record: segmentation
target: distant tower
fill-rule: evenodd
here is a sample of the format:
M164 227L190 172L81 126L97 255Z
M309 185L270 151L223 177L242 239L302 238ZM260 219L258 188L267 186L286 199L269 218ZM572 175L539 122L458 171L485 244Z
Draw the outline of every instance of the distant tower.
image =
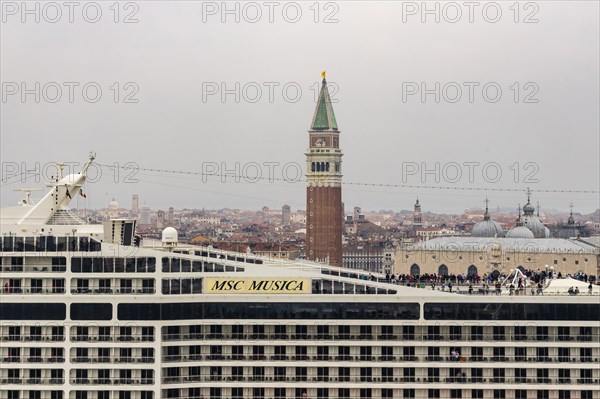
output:
M165 227L165 212L162 210L158 210L157 213L157 228L162 229Z
M134 217L135 216L139 215L139 195L137 194L133 194L132 199L132 204L131 213Z
M263 223L267 223L269 218L269 213L270 211L269 207L265 206L264 205L261 212L262 218Z
M309 132L309 147L306 153L307 161L307 217L306 228L307 232L306 255L309 260L322 261L337 266L342 266L342 211L342 153L339 147L339 131L333 110L324 71L323 80L311 126Z
M421 206L419 202L419 201L418 197L414 206L413 221L413 226L417 227L422 227L422 217Z
M150 225L151 220L151 211L149 207L148 206L144 206L140 209L140 213L139 224L142 225Z
M570 208L570 212L568 220L568 224L571 225L575 224L573 216L573 209L574 207L573 202L571 202L569 208ZM538 208L539 210L539 205Z
M168 212L168 220L169 224L173 224L174 222L174 209L173 207L169 207Z
M290 205L285 204L282 208L282 225L286 226L289 225L290 225L291 217L291 209Z

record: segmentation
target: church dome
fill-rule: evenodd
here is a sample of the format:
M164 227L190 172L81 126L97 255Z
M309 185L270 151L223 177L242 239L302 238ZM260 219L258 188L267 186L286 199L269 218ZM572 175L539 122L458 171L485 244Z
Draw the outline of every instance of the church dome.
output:
M540 221L538 217L532 214L531 215L525 214L521 219L523 226L529 229L533 234L535 238L550 238L550 232L548 228Z
M112 198L112 199L109 204L109 208L112 209L118 209L119 207L119 203L114 199L116 198Z
M524 215L521 218L522 225L530 230L533 234L535 238L550 238L550 232L549 230L534 213L536 208L531 204L530 197L530 192L528 189L527 198L527 204L523 208Z
M533 215L533 214L535 211L535 209L533 205L528 201L528 203L523 207L523 211L525 215Z
M506 238L518 238L533 239L534 235L532 231L526 227L524 226L516 226L509 230L506 235Z
M485 199L486 206L483 220L475 224L472 230L471 236L476 237L504 237L504 233L502 228L500 224L492 220L489 213L488 208L489 199Z
M490 219L484 220L479 222L474 225L472 232L472 237L503 237L504 235L503 230L500 224Z

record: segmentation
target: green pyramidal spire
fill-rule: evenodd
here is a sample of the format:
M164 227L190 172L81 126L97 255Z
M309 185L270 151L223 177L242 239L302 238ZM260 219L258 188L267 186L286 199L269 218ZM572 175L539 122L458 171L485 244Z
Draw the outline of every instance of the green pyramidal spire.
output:
M321 131L322 130L338 130L338 128L330 98L325 77L323 75L322 86L319 95L317 104L311 126L311 130Z

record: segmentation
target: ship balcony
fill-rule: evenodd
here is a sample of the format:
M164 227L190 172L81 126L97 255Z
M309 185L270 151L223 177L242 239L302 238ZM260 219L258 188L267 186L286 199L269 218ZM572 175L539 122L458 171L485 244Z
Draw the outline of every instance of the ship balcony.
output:
M260 360L267 360L267 356L263 355L251 355L250 358L250 360L255 360L253 361Z
M247 355L234 354L230 355L216 354L203 355L197 354L186 354L184 355L163 355L161 359L165 362L185 362L205 360L212 361L237 361L241 360L258 361L263 361L268 359L272 361L322 361L329 362L333 361L338 362L362 362L366 361L373 362L416 362L420 361L427 362L443 363L456 364L462 367L469 367L476 363L573 363L600 363L600 358L587 357L557 357L535 356L461 356L458 361L453 357L445 357L436 355L426 356L404 356L382 355L378 356L366 355L297 355L276 354L256 355Z
M116 288L118 289L102 288L91 289L89 288L72 288L71 293L76 295L81 294L92 295L115 294L121 295L142 294L153 294L157 291L153 288L140 288L136 289L130 288Z
M2 336L1 341L18 342L59 342L65 340L64 336L51 336L45 335L31 336L21 335L23 336L12 335L10 336Z
M64 288L65 287L48 288L26 286L22 287L5 287L0 291L0 295L21 294L21 295L26 294L24 295L37 294L47 295L58 294L63 294L66 292Z
M345 340L394 341L402 342L407 341L425 342L429 341L442 342L446 341L465 342L479 341L490 342L510 342L514 341L547 342L563 342L567 341L576 342L600 342L600 334L572 336L570 337L548 336L538 337L534 336L522 337L490 335L462 336L427 335L429 334L420 335L416 334L409 337L387 336L389 337L377 336L375 340L373 336L363 335L356 335L338 336L324 335L320 336L307 334L303 335L271 334L253 335L255 334L199 334L163 334L163 341L213 340L249 341L256 340L271 340L276 341L283 340L308 341L308 340L317 342L327 340L341 341Z
M155 379L153 378L71 378L70 383L74 385L113 385L117 386L124 385L154 385Z
M483 342L538 342L551 343L600 342L600 330L596 327L581 327L578 331L573 327L546 328L542 330L525 326L498 326L473 329L469 333L467 328L456 325L430 326L379 326L331 326L298 326L294 327L279 325L255 327L229 325L210 326L197 325L187 327L163 328L163 341L214 340L236 341L269 340L273 341L286 340L322 342L347 340L354 341L384 342L388 343L412 341L417 342L455 343L476 341Z
M121 336L99 335L72 335L70 339L74 342L154 342L154 336L150 335L125 336Z
M162 338L164 342L165 341L174 341L201 340L205 340L205 335L200 333L195 334L163 334ZM231 336L224 336L220 339L229 339ZM232 339L242 339L241 337L236 336ZM245 335L243 339L246 339Z
M332 356L324 355L315 355L317 356L313 356L312 359L318 361L330 361L332 360Z
M101 356L97 357L95 356L93 357L75 357L71 358L71 363L154 363L155 361L153 357L132 357L110 356Z
M0 385L13 384L39 385L59 385L64 384L64 378L0 378Z
M44 357L38 356L6 356L4 357L0 357L0 362L3 363L22 363L20 362L27 363L65 363L65 358L61 356Z
M49 265L43 266L5 265L0 265L0 273L19 273L23 272L26 273L62 273L66 272L66 266L62 265Z
M383 362L400 361L416 361L419 359L415 356L401 356L399 357L387 355L383 356L359 355L355 356L347 355L332 356L330 355L286 355L282 354L268 355L252 355L246 356L244 355L234 354L232 355L207 355L203 357L202 355L164 355L161 359L165 362L183 362L205 360L224 360L228 361L243 360L257 361L261 360L284 361L307 361L311 360L318 361L355 361L359 362L379 360Z
M415 377L373 376L311 376L301 375L291 376L267 374L269 375L225 375L203 374L201 375L179 376L163 377L162 382L165 384L183 384L191 382L205 383L218 382L306 382L310 381L317 382L338 383L338 382L361 383L367 382L376 383L391 383L413 385L416 383L433 384L445 383L450 384L461 384L480 385L499 384L550 385L599 384L600 380L596 379L578 379L522 378L508 378L496 377L488 378L476 377L472 378L462 377L440 377L436 376L423 378Z

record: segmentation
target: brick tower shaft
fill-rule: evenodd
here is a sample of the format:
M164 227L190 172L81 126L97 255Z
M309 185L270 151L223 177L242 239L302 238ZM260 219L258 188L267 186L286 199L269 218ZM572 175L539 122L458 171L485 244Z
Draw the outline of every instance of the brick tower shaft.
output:
M326 80L323 73L323 81L311 127L309 131L309 147L306 153L307 163L307 223L306 227L307 235L306 254L308 259L327 263L337 266L342 266L342 235L343 217L341 184L342 180L342 153L339 147L339 132L327 86Z

